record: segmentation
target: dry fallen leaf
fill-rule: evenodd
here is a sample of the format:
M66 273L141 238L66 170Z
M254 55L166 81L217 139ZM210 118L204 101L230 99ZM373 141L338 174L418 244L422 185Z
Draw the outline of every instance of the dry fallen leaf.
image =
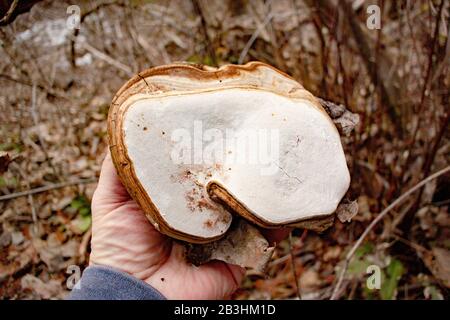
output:
M67 266L75 263L75 258L78 254L79 242L76 238L71 239L62 245L55 234L50 234L46 242L39 239L35 239L33 243L36 249L39 254L40 258L48 267L49 271L54 272L62 270L68 267Z
M54 280L50 280L49 282L45 283L40 279L30 274L26 274L21 280L22 289L27 289L31 290L41 298L43 299L58 298L63 298L60 296L61 292L61 285L58 281Z
M341 203L338 207L336 211L338 218L342 223L349 222L350 222L353 217L358 213L358 204L357 200L355 200L348 203Z
M342 251L341 247L339 246L330 246L326 251L323 256L323 260L327 262L333 260L338 259Z
M11 159L8 153L3 151L0 151L0 174L2 174L6 172L8 168L8 166L11 161Z
M318 274L316 270L311 269L307 269L301 274L299 282L301 290L304 291L310 291L315 289L320 286L321 282Z
M6 265L0 264L0 282L8 277L13 276L21 272L31 266L35 257L35 251L33 246L28 246L25 250L20 253L13 261Z
M434 276L441 281L448 288L450 288L450 251L444 248L434 247L432 250L432 254L425 255L424 260L425 263Z

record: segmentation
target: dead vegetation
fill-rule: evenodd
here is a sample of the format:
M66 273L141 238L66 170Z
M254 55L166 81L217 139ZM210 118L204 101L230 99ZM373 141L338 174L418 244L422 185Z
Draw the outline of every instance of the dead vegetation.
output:
M350 223L337 221L331 229L320 235L296 229L291 239L278 244L266 278L250 272L235 297L243 299L264 298L286 298L327 299L331 297L347 254L378 214L422 180L449 165L450 146L448 125L450 76L449 2L442 0L395 1L383 0L372 1L381 8L381 30L371 30L366 27L368 1L298 0L266 1L248 0L200 1L81 1L80 29L70 29L67 8L71 3L63 1L42 1L0 28L0 297L5 298L62 298L66 295L67 266L72 265L86 266L89 251L90 227L90 201L106 144L106 116L113 94L132 75L148 67L179 61L187 61L214 66L256 60L267 62L291 75L317 96L343 105L360 116L360 123L353 134L345 138L347 158L352 177L349 198L357 200L359 210ZM348 268L334 298L355 299L449 299L450 176L447 172L404 199L373 226L348 262ZM366 288L367 267L374 264L381 268L383 282L380 291Z

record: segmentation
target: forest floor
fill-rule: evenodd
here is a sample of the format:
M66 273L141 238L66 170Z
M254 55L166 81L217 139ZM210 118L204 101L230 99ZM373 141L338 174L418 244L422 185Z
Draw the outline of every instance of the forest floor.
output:
M332 8L334 1L173 1L133 1L131 5L120 1L82 2L80 29L73 29L67 9L71 3L64 1L41 1L0 30L0 295L2 299L43 299L64 298L69 291L67 284L69 266L86 267L89 257L91 229L90 203L106 148L106 119L111 99L122 84L134 74L149 67L181 60L215 66L258 60L271 64L291 75L317 96L344 104L361 118L360 124L350 136L343 139L353 182L347 196L358 203L358 213L348 222L336 221L333 227L321 234L295 229L291 239L279 243L265 275L249 271L242 285L234 297L238 299L298 299L297 283L303 299L330 299L346 255L357 239L382 210L425 177L449 165L450 153L450 136L448 128L448 111L450 45L448 39L449 3L441 6L439 1L385 2L382 9L383 25L379 31L365 28L366 8L362 1L354 1L353 7ZM370 231L350 262L337 297L345 299L448 299L450 280L450 218L449 213L450 177L448 173L426 185L421 193L415 193L391 211ZM380 291L367 288L367 270L372 264L381 269L382 281ZM42 187L47 190L38 193L21 195L16 193ZM6 170L7 153L10 161Z

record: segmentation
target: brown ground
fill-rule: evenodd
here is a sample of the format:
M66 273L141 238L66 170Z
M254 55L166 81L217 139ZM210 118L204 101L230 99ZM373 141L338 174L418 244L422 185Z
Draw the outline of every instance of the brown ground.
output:
M348 162L353 178L349 197L358 201L359 211L350 224L338 222L322 235L297 230L293 233L291 256L288 241L280 243L270 264L267 279L250 272L235 298L296 298L294 274L298 275L302 296L312 299L328 299L336 280L336 274L346 254L357 238L382 209L423 178L449 165L450 137L448 128L449 110L449 1L397 1L377 1L382 7L381 30L369 30L366 26L366 5L356 0L354 9L340 1L337 9L332 0L232 1L134 1L125 5L120 1L80 1L82 20L79 31L74 33L67 25L69 1L42 1L0 30L0 160L6 151L12 159L7 171L0 176L0 196L75 180L73 185L0 202L0 297L7 299L62 298L67 294L68 265L85 266L88 259L90 231L90 201L106 145L106 117L109 104L115 92L132 74L149 67L177 61L188 61L213 65L260 60L273 65L293 76L317 96L343 104L361 116L361 122L355 133L346 139ZM450 278L449 202L450 178L449 173L427 185L421 194L416 193L389 213L370 233L351 262L339 296L348 299L448 299ZM381 267L383 278L381 290L367 290L366 285L366 267L372 263ZM292 255L296 273L292 268Z

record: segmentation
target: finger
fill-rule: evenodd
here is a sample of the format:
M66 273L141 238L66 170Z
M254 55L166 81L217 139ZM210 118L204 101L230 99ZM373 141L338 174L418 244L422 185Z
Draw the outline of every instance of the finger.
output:
M116 206L122 204L131 199L127 192L125 188L122 184L118 176L112 160L109 149L103 161L100 174L99 181L92 200L93 214L95 213L95 208L103 208L111 210Z
M199 269L208 269L212 274L216 273L214 277L216 280L215 284L216 290L212 290L211 294L205 299L220 299L229 298L240 286L243 278L245 274L245 269L237 265L228 264L228 263L221 261L214 260L207 263L199 267Z
M286 238L293 229L294 228L281 228L279 229L260 229L261 232L271 245L273 245L279 243Z
M126 189L125 189L120 180L116 170L113 163L110 151L108 150L104 159L101 170L98 186L102 190L112 196L122 196L127 195Z
M234 280L237 287L239 287L243 277L244 277L246 271L245 268L242 267L237 265L230 264L226 264L229 270L232 275Z

